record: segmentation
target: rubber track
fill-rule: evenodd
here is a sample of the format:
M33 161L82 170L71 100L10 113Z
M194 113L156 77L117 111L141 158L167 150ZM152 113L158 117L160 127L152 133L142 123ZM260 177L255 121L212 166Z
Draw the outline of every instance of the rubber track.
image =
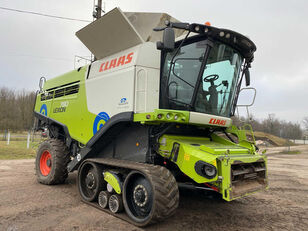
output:
M145 226L150 224L159 222L173 215L174 214L179 203L179 192L177 183L174 177L169 170L162 166L134 162L130 161L113 159L101 158L95 159L88 159L84 162L93 162L107 166L112 167L118 167L126 169L134 170L142 172L150 181L153 187L154 193L154 202L153 207L154 211L151 219L143 223L137 223L130 219L125 213L115 214L111 213L109 209L104 209L99 206L96 202L89 202L82 200L84 202L88 204L115 216L119 218L129 222L137 226Z

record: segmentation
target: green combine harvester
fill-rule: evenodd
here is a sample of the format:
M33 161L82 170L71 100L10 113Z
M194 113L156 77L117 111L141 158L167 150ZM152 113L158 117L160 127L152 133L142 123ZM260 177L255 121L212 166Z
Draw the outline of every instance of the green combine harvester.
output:
M64 183L69 172L78 171L77 184L80 195L84 202L139 226L143 226L163 220L174 214L179 202L179 186L183 186L215 191L226 201L231 201L268 188L266 156L258 153L255 142L247 139L245 130L231 125L231 117L235 112L241 87L244 79L247 87L250 83L249 71L256 47L250 39L234 31L212 27L210 25L182 23L166 14L160 13L146 13L124 12L116 8L78 31L76 35L95 56L95 61L88 65L47 81L41 78L34 111L37 130L47 130L50 138L42 143L38 150L36 160L36 175L40 183L49 185Z

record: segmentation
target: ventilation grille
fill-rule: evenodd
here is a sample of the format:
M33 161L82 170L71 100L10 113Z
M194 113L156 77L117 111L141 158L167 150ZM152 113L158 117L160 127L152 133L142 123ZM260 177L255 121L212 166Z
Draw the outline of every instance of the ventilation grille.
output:
M65 85L68 87L61 86L56 88L50 89L48 89L45 93L41 94L41 101L49 100L50 99L57 98L69 95L77 94L79 91L79 82L77 85L75 81L74 83L70 83ZM73 84L75 85L72 85Z

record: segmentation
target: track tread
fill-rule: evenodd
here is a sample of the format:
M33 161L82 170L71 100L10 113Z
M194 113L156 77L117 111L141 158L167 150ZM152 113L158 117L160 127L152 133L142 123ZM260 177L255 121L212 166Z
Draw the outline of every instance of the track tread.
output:
M151 175L154 188L154 192L155 198L154 206L156 207L152 218L151 223L155 223L163 220L174 214L175 211L178 206L179 200L179 193L176 180L169 170L164 167L160 166L154 166L156 167L151 166L152 168ZM163 181L163 184L157 183ZM153 182L157 182L156 184Z

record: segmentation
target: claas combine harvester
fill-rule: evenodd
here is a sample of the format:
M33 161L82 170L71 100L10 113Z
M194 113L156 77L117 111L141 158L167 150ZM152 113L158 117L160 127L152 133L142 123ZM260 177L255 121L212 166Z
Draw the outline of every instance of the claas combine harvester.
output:
M40 145L36 159L36 175L40 183L49 185L63 183L70 172L78 170L77 185L82 200L87 203L139 226L144 226L167 218L174 213L179 203L179 187L183 185L217 191L225 201L230 201L267 188L267 163L266 156L257 152L254 139L247 139L246 130L231 125L231 117L235 112L243 78L249 86L250 79L249 71L256 47L250 39L234 31L213 27L209 25L182 23L166 14L160 13L142 13L122 12L119 8L115 8L79 31L75 34L95 56L95 61L88 65L47 81L41 78L34 111L37 130L48 130L49 138Z

